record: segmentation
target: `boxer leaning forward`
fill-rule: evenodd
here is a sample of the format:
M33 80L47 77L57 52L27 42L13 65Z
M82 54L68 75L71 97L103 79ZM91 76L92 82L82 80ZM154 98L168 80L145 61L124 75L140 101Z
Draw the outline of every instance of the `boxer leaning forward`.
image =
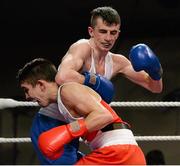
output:
M138 145L128 124L121 119L115 112L105 101L101 99L100 95L90 88L79 83L71 82L63 84L59 87L55 82L46 80L48 74L53 74L51 73L44 72L43 67L50 68L51 71L57 72L53 64L47 60L43 59L35 59L24 66L20 74L19 81L21 88L23 88L27 99L33 100L38 102L40 106L45 107L52 103L58 103L58 107L60 112L65 118L68 124L56 127L44 132L38 137L39 148L46 157L54 160L63 154L63 146L76 138L81 137L88 143L92 149L92 152L84 156L76 163L77 165L104 164L108 165L121 164L130 165L128 164L139 165L146 165L144 154ZM32 78L34 82L32 84Z

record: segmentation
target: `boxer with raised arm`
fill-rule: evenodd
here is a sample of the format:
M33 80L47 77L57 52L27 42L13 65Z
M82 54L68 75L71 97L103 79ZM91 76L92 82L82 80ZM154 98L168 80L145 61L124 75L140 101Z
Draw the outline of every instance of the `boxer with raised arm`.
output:
M59 111L66 121L67 124L58 126L41 133L38 138L38 146L45 157L53 161L65 155L66 145L76 138L82 137L90 146L93 151L89 154L84 156L75 164L80 165L100 164L109 165L125 164L123 165L142 165L146 164L144 154L138 145L128 124L121 119L115 112L100 96L97 92L87 86L73 82L65 83L60 86L53 80L53 75L57 72L54 65L46 59L34 59L23 67L19 72L18 77L21 88L24 89L26 99L38 102L40 106L47 108L50 104L57 103Z
M91 16L90 25L88 28L88 30L90 37L89 39L83 39L79 40L71 45L69 49L65 55L62 59L58 72L56 76L56 82L60 85L66 82L70 82L74 81L88 86L90 87L100 94L103 99L108 103L112 100L114 92L112 83L108 80L120 73L133 82L145 88L154 93L161 93L163 86L161 77L162 75L162 68L159 61L157 56L153 52L146 44L138 44L132 47L131 51L130 49L129 59L122 55L113 53L110 51L114 45L120 33L121 24L120 17L117 11L110 7L98 7L91 12Z

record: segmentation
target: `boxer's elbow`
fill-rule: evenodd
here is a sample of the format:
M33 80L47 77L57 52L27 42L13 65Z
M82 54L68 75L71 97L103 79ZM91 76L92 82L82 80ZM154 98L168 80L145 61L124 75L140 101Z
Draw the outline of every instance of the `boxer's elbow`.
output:
M162 88L158 89L152 90L152 93L161 93L162 92Z
M157 85L156 85L151 88L151 92L154 93L161 93L163 89L163 85L161 84Z
M146 85L145 83L145 88L146 88L153 93L161 93L163 89L163 86L162 79L158 80L154 80L149 77L148 83Z
M58 85L60 85L66 82L67 82L68 78L68 74L65 72L58 72L55 77L55 80Z

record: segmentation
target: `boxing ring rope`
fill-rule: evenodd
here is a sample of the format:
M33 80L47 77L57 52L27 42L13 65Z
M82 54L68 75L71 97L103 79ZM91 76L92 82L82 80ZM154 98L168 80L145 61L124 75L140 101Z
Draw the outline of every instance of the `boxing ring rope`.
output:
M158 101L154 102L142 102L136 101L138 102L112 102L111 101L110 106L115 107L180 107L180 102L173 102L175 101L167 102ZM2 109L18 107L23 107L30 106L34 107L39 106L37 102L18 101L13 99L1 98L0 101L0 110Z
M180 107L180 102L172 102L174 101L170 102L164 102L158 101L160 102L155 101L157 102L112 102L111 101L110 106L115 107Z
M180 141L180 136L135 136L135 139L138 141ZM29 137L19 138L8 138L0 137L0 143L27 143L31 142L31 139ZM80 139L81 142L84 140Z
M180 107L180 102L173 102L175 101L167 102L158 101L154 102L140 102L136 101L138 102L112 102L111 101L110 106L115 107ZM37 102L18 101L13 99L3 98L1 98L0 101L0 110L5 109L19 107L37 107L39 106ZM135 136L135 139L138 141L180 141L180 136ZM0 137L0 143L27 143L31 142L31 139L29 137L19 138L8 138ZM80 141L82 141L81 138Z

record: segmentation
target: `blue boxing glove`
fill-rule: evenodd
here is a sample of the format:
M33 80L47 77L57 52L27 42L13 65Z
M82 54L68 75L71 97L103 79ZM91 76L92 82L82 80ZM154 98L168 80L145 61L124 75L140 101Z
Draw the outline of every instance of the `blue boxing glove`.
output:
M150 77L154 80L160 80L162 76L163 71L160 63L158 58L147 45L143 44L138 44L134 46L133 46L131 50L130 51L129 58L135 71L138 71L136 72L143 70L148 73Z
M98 74L92 74L88 72L84 72L83 74L85 77L84 85L85 85L91 88L97 92L102 98L105 102L109 103L111 102L114 95L114 87L111 81L110 81L104 77Z

